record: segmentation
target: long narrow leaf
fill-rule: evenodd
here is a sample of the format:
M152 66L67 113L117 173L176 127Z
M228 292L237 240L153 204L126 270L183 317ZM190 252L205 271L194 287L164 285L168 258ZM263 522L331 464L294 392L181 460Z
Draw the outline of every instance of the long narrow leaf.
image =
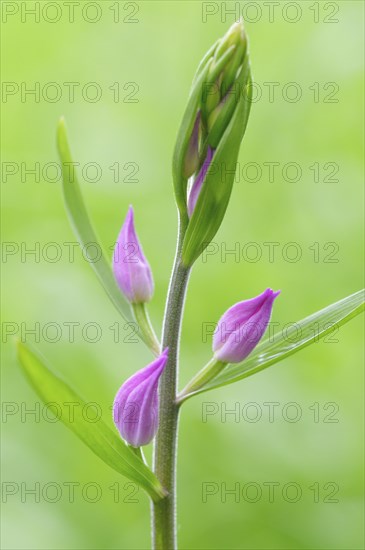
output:
M96 261L90 263L109 297L124 319L128 321L133 321L130 312L129 305L117 286L112 271L111 266L104 251L99 242L92 226L84 203L74 167L68 143L64 119L61 119L58 126L57 137L57 142L61 163L63 178L63 191L66 208L72 227L80 245L84 248L92 242L98 247L100 254L100 258Z
M87 421L83 413L85 403L69 386L46 367L42 359L23 343L18 343L18 358L26 376L37 393L45 403L57 403L62 413L61 419L65 425L73 431L94 453L113 469L142 486L148 493L153 500L157 501L165 496L165 492L156 476L128 446L101 419L94 422ZM70 409L71 402L73 404L71 416Z
M304 348L318 341L352 319L364 310L364 291L362 290L323 309L300 321L291 324L285 332L280 332L276 336L261 343L251 355L240 364L228 364L222 372L203 387L190 395L195 395L219 387L230 384L250 376L288 357Z

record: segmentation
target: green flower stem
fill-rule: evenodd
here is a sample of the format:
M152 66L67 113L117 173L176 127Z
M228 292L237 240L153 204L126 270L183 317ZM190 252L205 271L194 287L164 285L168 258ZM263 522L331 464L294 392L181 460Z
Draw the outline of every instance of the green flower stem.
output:
M133 304L131 305L134 317L139 326L141 332L147 345L156 356L160 354L161 351L160 344L154 330L148 315L147 308L145 303L139 303L137 304Z
M186 227L186 221L180 221L178 244L168 294L164 318L162 345L162 349L169 348L169 358L161 379L159 414L159 428L155 442L154 451L154 471L164 487L168 491L168 495L158 503L152 503L152 529L153 549L158 550L174 550L176 546L176 496L175 483L177 448L177 435L179 407L176 403L176 395L180 334L184 303L190 268L183 265L181 261L181 249Z
M180 393L177 397L176 401L178 405L193 395L196 391L204 386L208 382L218 375L223 369L228 364L218 360L213 356L212 358L203 369L200 370L197 374L187 385Z

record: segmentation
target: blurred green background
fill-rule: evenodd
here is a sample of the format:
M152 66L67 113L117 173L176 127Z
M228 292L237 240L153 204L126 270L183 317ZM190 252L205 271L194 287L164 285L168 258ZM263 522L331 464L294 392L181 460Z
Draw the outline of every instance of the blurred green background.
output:
M14 253L3 257L2 319L3 323L3 514L2 547L8 549L143 549L149 546L149 504L142 491L128 497L134 489L98 459L62 425L35 416L23 414L40 402L20 373L9 331L25 338L89 401L101 404L109 423L111 401L122 382L151 359L143 345L124 341L128 333L78 248L70 262L70 243L76 242L65 214L59 181L52 182L56 162L55 129L60 114L66 117L74 160L86 170L82 190L99 237L108 249L112 246L130 203L134 205L138 232L154 273L156 292L149 310L156 326L160 329L176 237L176 217L171 180L171 154L194 71L203 54L237 17L223 12L235 3L166 2L101 2L76 5L72 23L65 2L40 2L40 22L23 10L34 7L34 2L2 2L3 80L13 95L3 95L3 163L17 163L3 166L3 240ZM363 66L363 2L348 1L279 3L271 20L267 3L236 3L246 19L254 77L262 96L255 102L239 158L240 173L224 223L216 237L217 253L197 262L189 288L182 337L180 384L184 384L210 356L210 338L202 338L202 323L215 322L229 305L259 293L268 286L283 291L275 306L273 320L281 328L362 288ZM181 549L350 549L363 548L363 420L362 319L358 317L332 337L249 379L190 400L183 408L180 426L178 470L179 541ZM21 94L21 89L39 86L40 98ZM86 163L98 163L103 174L93 184L94 171ZM209 401L217 412L203 421L202 412ZM240 418L220 416L225 408L239 410ZM295 178L288 163L296 163L303 173L297 182ZM273 182L270 177L267 162L279 163ZM215 494L203 499L205 483L212 483ZM40 178L24 172L39 162ZM40 338L24 332L39 322ZM272 262L265 243L278 243ZM77 323L73 343L65 323ZM101 334L95 343L93 329L86 323L97 323ZM76 483L74 502L69 502L69 483ZM224 254L224 248L240 250L240 258ZM276 403L274 420L269 419L268 403ZM88 83L97 83L101 98L91 103L96 88ZM74 102L69 97L70 81L76 83ZM295 254L291 241L302 254L298 261L289 261ZM26 493L39 483L40 497ZM117 163L120 168L119 182L110 167ZM275 484L274 498L269 498L268 482ZM54 328L44 329L48 323L58 323L59 340ZM225 489L239 488L239 495L225 494ZM298 89L302 93L298 101L291 101ZM275 97L269 98L269 86L274 86ZM24 251L38 248L38 257ZM117 326L121 342L113 341ZM255 249L263 254L255 262Z

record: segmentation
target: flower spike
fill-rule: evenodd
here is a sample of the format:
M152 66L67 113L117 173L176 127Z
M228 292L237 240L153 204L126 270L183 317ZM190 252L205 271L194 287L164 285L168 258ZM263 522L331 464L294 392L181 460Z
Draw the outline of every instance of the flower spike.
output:
M232 190L240 145L248 122L252 96L252 83L248 51L248 42L242 19L232 25L224 37L216 42L203 59L199 66L193 82L188 102L175 145L173 164L173 176L176 201L186 229L182 251L182 261L185 266L191 266L216 234L223 220Z

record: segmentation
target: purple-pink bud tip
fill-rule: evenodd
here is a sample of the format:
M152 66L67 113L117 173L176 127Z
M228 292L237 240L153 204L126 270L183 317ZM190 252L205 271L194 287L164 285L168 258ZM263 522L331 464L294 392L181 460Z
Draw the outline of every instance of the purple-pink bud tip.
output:
M117 240L113 256L113 270L115 278L121 290L130 302L135 303L142 303L147 302L152 298L154 287L153 279L151 269L144 255L134 227L134 215L132 206L130 206L124 223Z
M229 309L224 314L219 321L213 337L213 351L216 359L225 363L238 363L244 360L256 346L264 334L269 323L275 298L280 294L280 291L275 292L269 288L255 298L237 303Z
M198 199L206 176L208 170L211 164L214 154L214 150L210 147L208 147L207 154L202 166L192 185L188 198L188 213L189 217L191 217L195 208Z
M119 390L115 398L113 408L113 419L122 437L126 442L134 447L139 447L147 444L155 437L158 427L158 385L160 377L164 370L168 359L168 348L166 348L160 356L147 366L136 373L125 382Z

